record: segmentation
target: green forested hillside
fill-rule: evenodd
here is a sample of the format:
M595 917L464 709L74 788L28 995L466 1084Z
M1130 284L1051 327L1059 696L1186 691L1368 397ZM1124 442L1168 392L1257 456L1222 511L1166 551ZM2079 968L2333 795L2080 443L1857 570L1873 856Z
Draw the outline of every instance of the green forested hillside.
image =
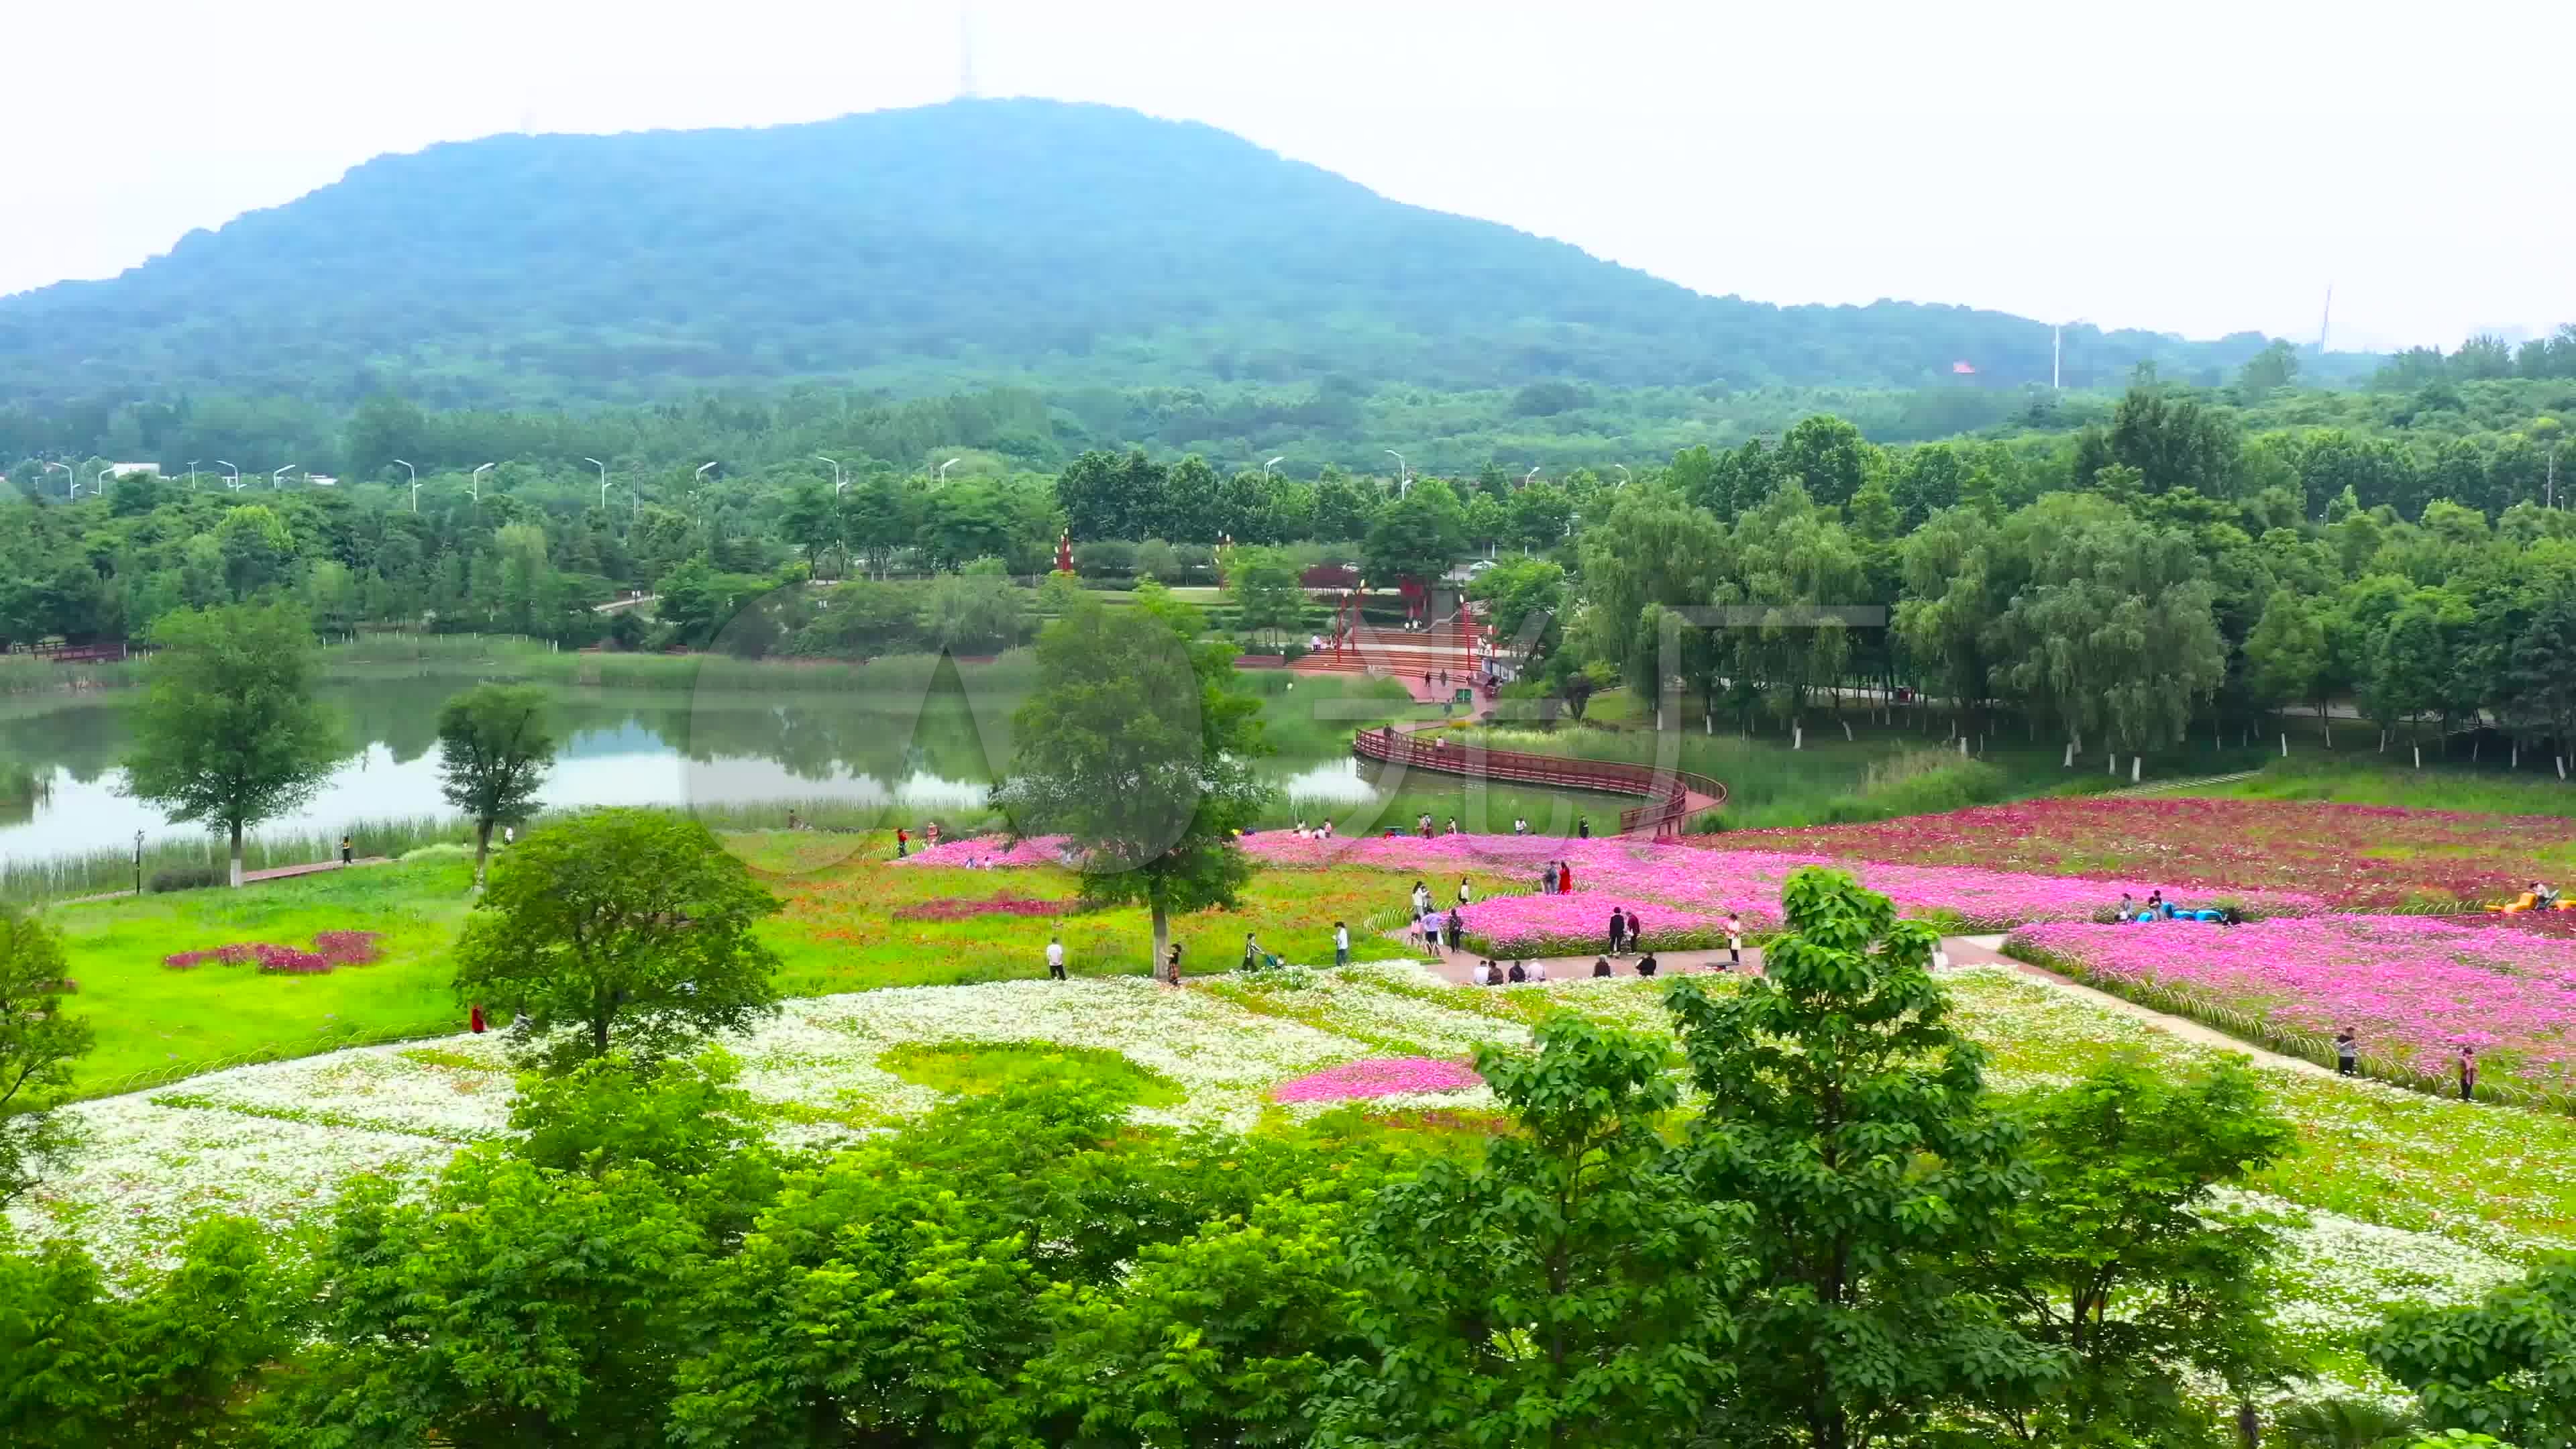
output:
M1706 296L1510 228L1403 205L1215 130L1103 107L1036 101L964 101L797 126L602 136L502 136L377 159L301 200L186 236L167 254L110 281L67 283L0 300L0 392L46 401L228 392L348 403L385 388L437 407L641 401L825 379L923 394L971 383L1290 387L1328 413L1389 382L1444 388L1914 386L1960 377L1994 389L2048 379L2051 336L2042 323L1960 307L1784 307ZM2111 385L2148 358L2176 376L2215 381L2264 345L2253 333L2208 343L2083 328L2067 340L2076 382ZM1542 415L1564 408L1544 395L1525 404Z

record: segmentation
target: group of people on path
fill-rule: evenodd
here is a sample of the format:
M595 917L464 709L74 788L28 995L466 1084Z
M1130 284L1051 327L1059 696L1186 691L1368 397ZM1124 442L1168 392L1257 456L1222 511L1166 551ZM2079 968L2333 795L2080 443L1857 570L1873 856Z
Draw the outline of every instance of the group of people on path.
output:
M1430 891L1424 881L1417 879L1411 891L1412 924L1408 941L1436 956L1445 956L1446 952L1461 949L1466 929L1464 910L1472 898L1472 887L1469 878L1462 876L1458 884L1455 905L1444 913L1435 909ZM1337 921L1337 941L1342 936Z
M1548 979L1545 961L1540 959L1514 960L1507 969L1491 958L1480 958L1471 969L1470 981L1475 985L1544 984Z

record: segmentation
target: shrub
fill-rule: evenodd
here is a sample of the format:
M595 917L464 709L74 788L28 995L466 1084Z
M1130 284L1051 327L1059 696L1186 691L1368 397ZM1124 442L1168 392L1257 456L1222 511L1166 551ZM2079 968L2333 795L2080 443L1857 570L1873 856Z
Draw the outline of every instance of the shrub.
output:
M212 865L165 866L153 872L148 881L148 890L154 894L214 887L226 884L229 872Z

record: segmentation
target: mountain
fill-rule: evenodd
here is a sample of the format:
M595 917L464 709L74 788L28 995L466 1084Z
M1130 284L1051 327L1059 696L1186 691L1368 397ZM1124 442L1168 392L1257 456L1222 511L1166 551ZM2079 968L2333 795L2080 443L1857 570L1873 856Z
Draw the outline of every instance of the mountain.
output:
M763 129L495 137L372 160L302 199L186 235L170 252L109 281L64 283L0 299L0 392L41 400L213 390L343 401L388 388L437 406L640 401L821 380L927 392L984 380L1116 385L1246 382L1362 392L1392 381L1455 389L1554 383L1606 385L2010 385L2048 379L2047 327L2003 314L1945 306L1783 307L1705 295L1501 225L1401 204L1218 130L1096 105L976 100ZM2186 375L2230 367L2264 345L2253 333L2209 343L2087 329L2068 343L2083 382L2114 383L2145 357Z

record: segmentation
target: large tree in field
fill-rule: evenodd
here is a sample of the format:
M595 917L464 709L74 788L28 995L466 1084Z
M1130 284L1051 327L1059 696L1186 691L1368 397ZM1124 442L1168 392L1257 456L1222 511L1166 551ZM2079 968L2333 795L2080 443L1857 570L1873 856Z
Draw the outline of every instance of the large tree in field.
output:
M1721 996L1684 977L1668 993L1690 1075L1706 1104L1685 1135L1681 1167L1699 1201L1742 1203L1752 1288L1736 1311L1732 1351L1740 1392L1710 1409L1710 1442L1853 1449L1924 1411L2047 1379L2057 1359L2003 1321L1991 1296L1958 1277L1957 1262L1996 1230L2032 1180L2016 1159L2016 1133L1987 1106L1981 1051L1948 1017L1948 998L1928 970L1938 933L1838 872L1805 867L1792 874L1782 896L1790 930L1767 949L1764 978Z
M538 687L482 684L451 698L442 708L438 722L442 792L449 803L467 814L476 826L475 882L479 889L485 882L490 840L497 825L524 823L533 813L556 747L547 723L545 692Z
M134 720L134 749L126 761L127 793L162 808L173 822L195 821L229 836L230 884L241 885L244 831L299 807L315 795L341 754L341 735L331 715L316 699L316 646L307 615L291 604L273 603L176 612L160 619L150 637L155 652L145 665L147 691Z
M71 1081L73 1061L91 1047L92 1031L88 1022L62 1014L67 972L59 939L39 921L0 909L0 1207L5 1205L35 1182L42 1168L69 1145L68 1128L51 1110Z
M1038 640L1039 686L1014 717L1018 753L1012 777L995 792L996 801L1022 831L1065 834L1083 860L1083 898L1094 903L1140 903L1151 909L1154 966L1166 960L1172 914L1234 904L1252 869L1233 834L1254 821L1266 793L1252 775L1251 760L1266 752L1255 699L1236 691L1231 648L1222 641L1202 641L1199 612L1148 585L1129 609L1110 610L1094 595L1067 592L1063 611Z
M534 832L504 858L457 948L456 988L462 997L512 1010L535 1052L558 1068L609 1052L612 1042L638 1060L665 1056L703 1033L741 1029L775 1006L774 953L753 935L754 924L781 906L697 821L650 810L614 809L588 813ZM538 1039L558 1028L573 1028L550 1042Z

